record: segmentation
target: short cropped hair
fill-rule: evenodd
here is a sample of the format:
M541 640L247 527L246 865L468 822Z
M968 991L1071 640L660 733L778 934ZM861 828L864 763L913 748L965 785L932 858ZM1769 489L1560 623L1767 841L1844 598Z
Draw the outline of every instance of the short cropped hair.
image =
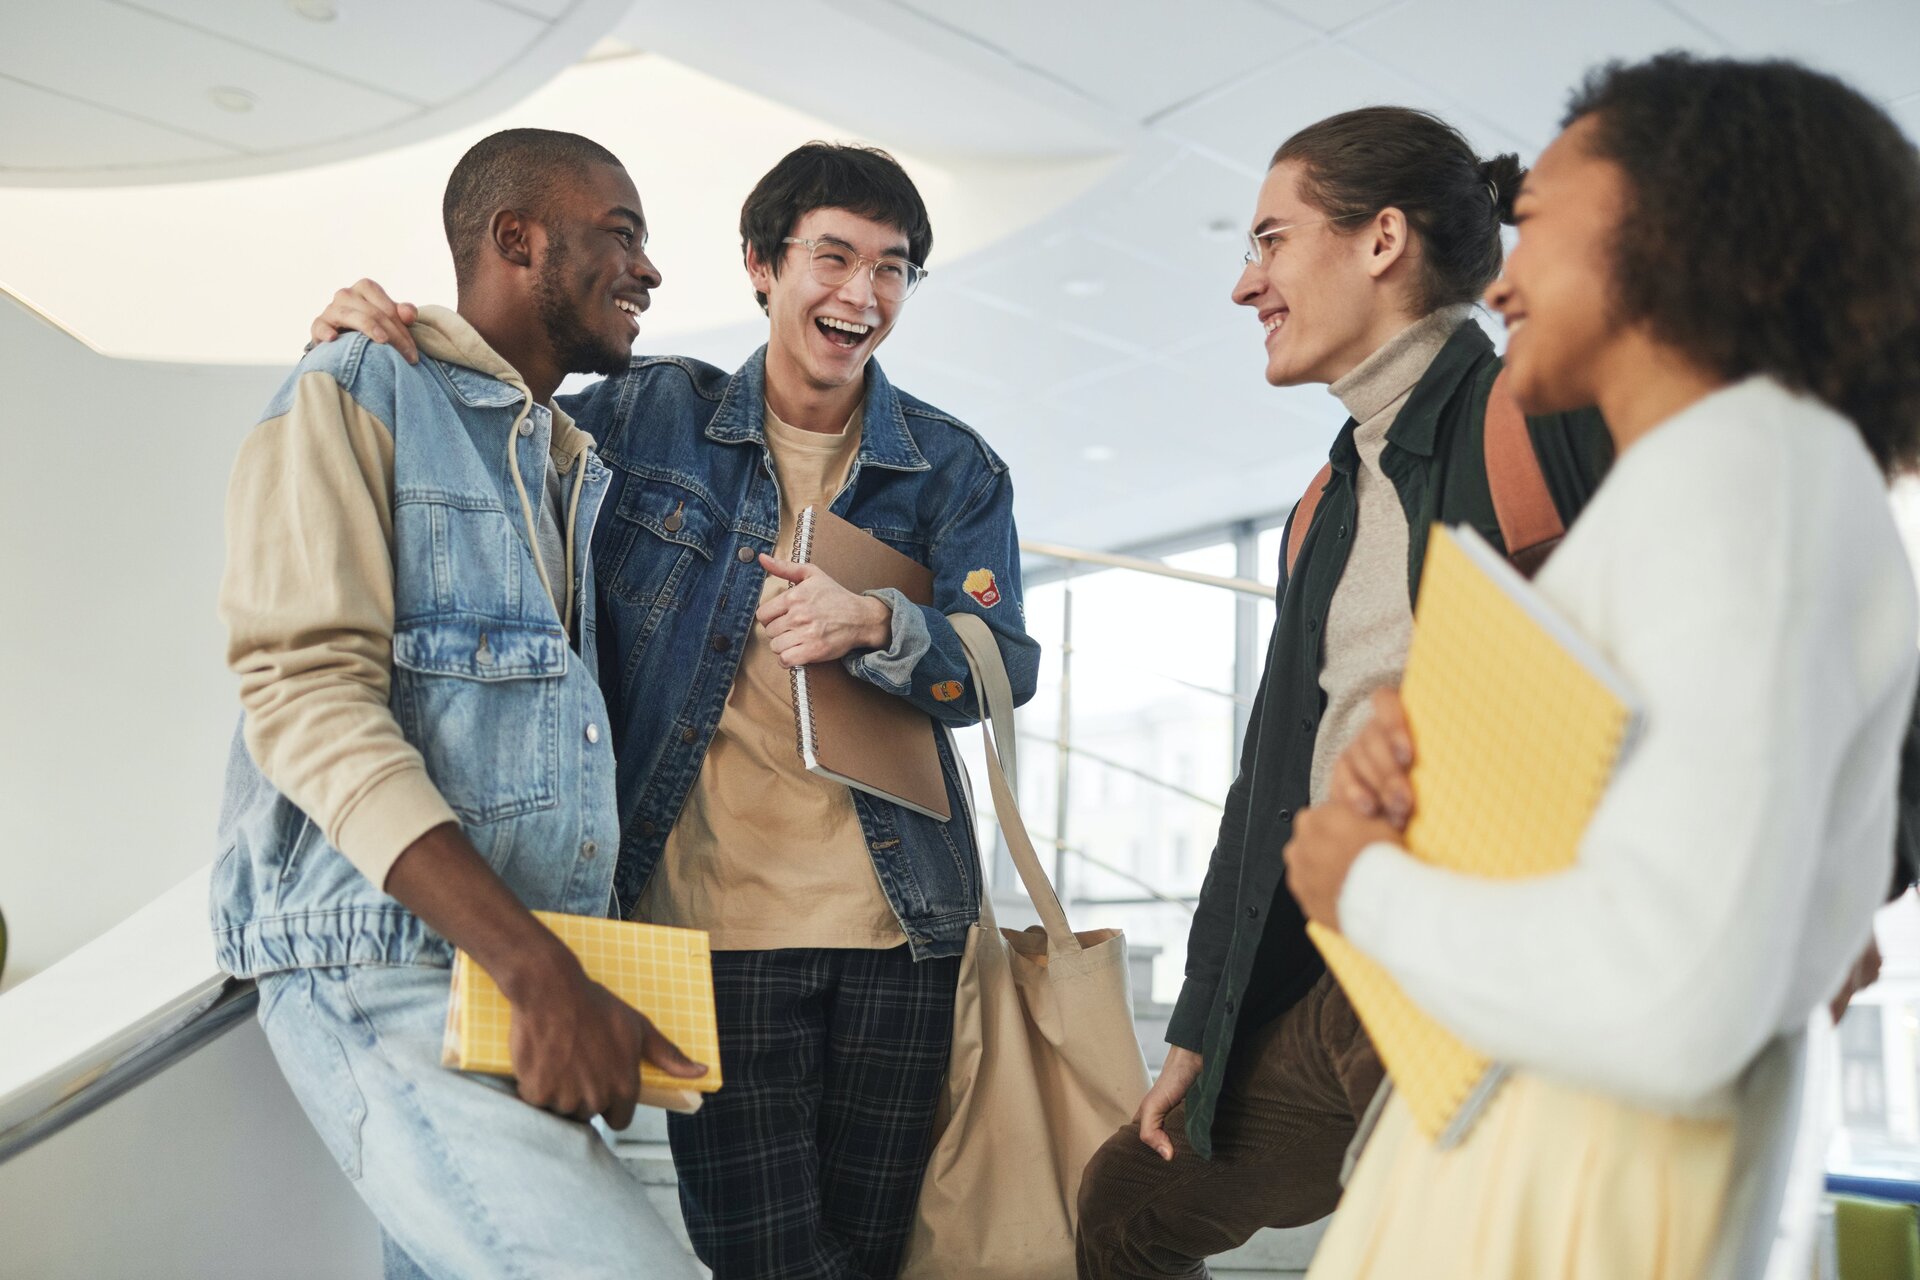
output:
M818 208L838 208L899 228L908 240L908 259L924 267L932 246L932 231L926 207L911 178L890 154L878 148L812 141L789 153L762 178L746 199L740 218L743 257L749 247L777 276L784 254L784 241L802 216ZM768 296L756 289L755 299L764 310Z
M443 200L443 224L455 265L457 284L466 286L487 240L492 216L500 209L511 209L537 219L546 217L552 194L566 181L579 178L596 165L623 167L616 156L600 144L572 133L533 128L517 128L494 133L472 146L456 165L448 181Z
M1884 472L1908 468L1920 457L1920 160L1913 145L1880 107L1836 78L1784 60L1746 62L1669 53L1633 65L1611 63L1593 72L1573 95L1563 124L1594 120L1593 152L1623 169L1630 192L1613 247L1614 303L1624 321L1645 323L1656 338L1728 379L1763 373L1819 399L1854 423Z

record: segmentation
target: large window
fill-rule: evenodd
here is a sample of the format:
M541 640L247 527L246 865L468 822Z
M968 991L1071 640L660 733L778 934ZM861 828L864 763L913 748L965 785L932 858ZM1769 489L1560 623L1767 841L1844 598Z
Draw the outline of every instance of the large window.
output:
M1044 648L1037 693L1021 712L1019 801L1029 830L1077 928L1122 927L1134 952L1143 1005L1169 1006L1180 990L1192 913L1210 858L1271 621L1271 603L1231 591L1129 570L1042 566L1026 590L1027 626ZM1262 525L1250 524L1144 556L1172 568L1224 578L1250 577ZM994 883L998 914L1006 925L1031 922L1010 861L995 838ZM979 778L977 734L967 733L962 746ZM1142 1032L1157 1043L1159 1020L1144 1007Z

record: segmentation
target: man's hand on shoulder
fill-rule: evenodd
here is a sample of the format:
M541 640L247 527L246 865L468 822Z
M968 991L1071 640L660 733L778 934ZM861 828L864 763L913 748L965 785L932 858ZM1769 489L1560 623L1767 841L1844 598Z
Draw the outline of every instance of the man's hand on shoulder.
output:
M326 308L312 323L310 328L311 346L333 341L345 331L361 332L377 344L390 345L410 363L418 363L419 351L407 327L417 319L417 308L412 303L395 303L377 282L364 278L349 288L338 290Z
M766 572L791 584L788 589L764 603L756 614L757 623L766 628L774 652L787 668L836 660L856 650L885 649L891 642L892 611L883 600L848 591L816 565L795 563L762 554L759 561Z

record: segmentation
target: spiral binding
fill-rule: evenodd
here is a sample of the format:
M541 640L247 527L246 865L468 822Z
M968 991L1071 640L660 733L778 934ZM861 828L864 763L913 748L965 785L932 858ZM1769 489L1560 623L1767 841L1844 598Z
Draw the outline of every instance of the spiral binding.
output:
M790 668L791 689L796 713L795 728L797 749L802 767L806 767L810 749L817 748L810 705L807 699L806 669L804 665ZM809 563L814 533L816 508L808 505L798 516L790 560L797 564Z

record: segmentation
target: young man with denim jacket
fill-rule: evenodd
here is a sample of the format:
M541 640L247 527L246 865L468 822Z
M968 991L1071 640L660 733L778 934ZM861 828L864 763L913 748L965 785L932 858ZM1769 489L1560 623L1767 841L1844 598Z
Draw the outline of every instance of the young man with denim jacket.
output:
M233 974L258 980L261 1023L296 1097L387 1233L389 1276L627 1276L643 1258L651 1275L692 1275L692 1268L634 1180L585 1121L598 1114L621 1126L632 1116L642 1057L684 1077L702 1072L585 972L529 909L601 915L610 903L618 828L611 725L597 683L594 595L584 584L585 544L612 479L587 437L551 400L565 373L622 367L658 274L645 254L646 227L631 180L611 153L576 135L516 129L477 143L451 175L444 210L459 283L459 312L423 308L411 334L425 358L413 366L361 338L318 348L300 364L243 445L230 484L221 610L245 709L228 771L211 905L218 958ZM514 1084L444 1070L440 1056L453 946L467 949L498 982L513 1006Z
M893 388L872 358L921 277L932 235L923 203L907 175L883 152L813 143L785 157L750 194L741 216L745 266L770 321L769 343L734 373L675 357L643 359L566 404L598 441L612 476L593 546L599 654L619 765L621 841L615 888L621 911L712 931L724 1087L696 1115L669 1117L683 1207L696 1250L720 1280L736 1277L888 1277L896 1273L911 1225L946 1068L958 961L979 906L979 858L954 755L944 732L934 732L954 819L945 823L804 772L796 755L787 668L827 660L916 706L942 727L977 719L977 695L947 613L971 611L994 631L1018 701L1032 695L1039 648L1024 632L1011 486L1004 463L963 423ZM817 569L787 561L797 511L812 502L826 507L934 570L935 605L921 608L891 590L855 596ZM368 281L322 315L315 337L354 327L406 347L398 309Z

